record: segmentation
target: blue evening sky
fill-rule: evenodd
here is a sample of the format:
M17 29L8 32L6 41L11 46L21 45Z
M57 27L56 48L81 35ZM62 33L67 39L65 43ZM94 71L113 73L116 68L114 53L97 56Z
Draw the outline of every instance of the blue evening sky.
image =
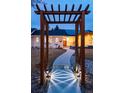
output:
M60 4L60 9L62 10L66 9L65 8L66 3L68 6L68 10L71 10L73 4L75 4L75 9L73 10L77 10L80 4L82 4L82 9L84 9L88 3L89 4L90 4L89 10L91 11L90 14L86 15L85 20L85 24L86 22L85 26L85 30L92 30L93 32L93 1L91 0L45 0L43 1L46 5L48 10L51 10L51 4L53 4L54 10L58 10L58 4ZM36 28L39 29L40 27L40 16L35 14L34 11L35 10L37 9L33 7L31 9L31 17L32 15L31 20L31 24L32 28ZM69 29L73 29L76 27L72 24L58 24L59 26L59 28ZM50 24L50 29L55 27L57 24ZM39 4L41 10L45 10L44 9L42 2L41 4ZM56 14L56 20L58 20L58 16ZM63 20L63 16L61 16L61 20ZM50 16L51 19L53 19L53 16ZM66 17L68 20L68 15ZM74 17L73 15L71 19Z

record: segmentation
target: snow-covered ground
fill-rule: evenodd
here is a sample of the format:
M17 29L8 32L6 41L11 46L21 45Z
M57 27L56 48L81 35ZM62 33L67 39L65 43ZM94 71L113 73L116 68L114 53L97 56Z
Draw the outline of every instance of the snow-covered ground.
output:
M71 57L74 53L74 50L68 49L67 50L67 51L56 59L53 65L52 74L51 73L51 78L48 90L48 93L81 93L81 90L80 89L78 80L76 79L71 69L70 70L71 66L70 61Z

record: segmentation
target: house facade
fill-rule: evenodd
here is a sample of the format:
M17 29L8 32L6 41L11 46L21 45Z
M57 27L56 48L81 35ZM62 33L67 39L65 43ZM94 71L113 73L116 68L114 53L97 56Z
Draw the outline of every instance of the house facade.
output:
M75 37L74 33L70 34L66 32L68 31L64 30L57 29L49 31L49 48L58 48L58 47L62 48L66 47L75 46ZM31 36L31 43L32 47L38 47L39 49L40 45L40 30L37 30L33 31L33 32ZM92 46L93 44L93 32L91 31L86 31L85 34L85 44L86 48L88 46ZM78 42L79 47L81 44L80 33L78 36L79 41ZM46 37L44 32L44 41L46 44ZM46 45L45 43L44 46Z

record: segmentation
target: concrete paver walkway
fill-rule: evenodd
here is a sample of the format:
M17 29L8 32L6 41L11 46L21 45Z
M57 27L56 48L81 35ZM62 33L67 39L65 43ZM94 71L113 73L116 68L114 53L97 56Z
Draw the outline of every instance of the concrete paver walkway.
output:
M80 89L78 79L77 81L71 69L67 67L70 67L71 65L70 61L71 57L75 51L70 49L67 49L67 51L56 59L53 65L52 73L50 82L48 90L48 93L81 93L81 90Z

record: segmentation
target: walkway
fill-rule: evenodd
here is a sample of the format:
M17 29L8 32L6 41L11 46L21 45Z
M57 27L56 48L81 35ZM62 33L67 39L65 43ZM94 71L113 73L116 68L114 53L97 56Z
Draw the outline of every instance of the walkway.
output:
M67 51L56 59L53 65L52 73L50 83L48 90L48 93L81 93L78 80L77 81L71 69L70 68L71 64L70 63L71 56L73 55L74 51L75 50L67 49Z

